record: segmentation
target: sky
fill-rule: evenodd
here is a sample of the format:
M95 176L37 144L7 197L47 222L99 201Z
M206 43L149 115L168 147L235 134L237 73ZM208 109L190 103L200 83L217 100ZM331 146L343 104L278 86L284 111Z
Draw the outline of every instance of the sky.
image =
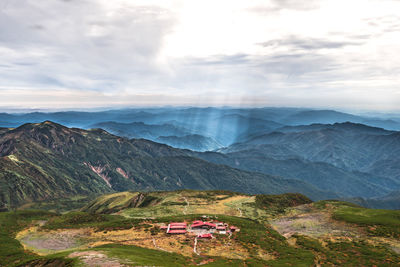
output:
M400 0L264 0L181 0L0 0L0 108L81 108L176 105L181 106L274 106L349 109L354 110L400 111Z

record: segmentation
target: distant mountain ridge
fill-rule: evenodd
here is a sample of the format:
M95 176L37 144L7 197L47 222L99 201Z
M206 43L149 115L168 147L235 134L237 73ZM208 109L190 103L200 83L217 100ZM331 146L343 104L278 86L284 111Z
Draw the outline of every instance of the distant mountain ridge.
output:
M157 142L169 145L176 148L184 149L188 149L196 151L212 151L222 147L223 146L212 138L196 134L191 135L179 136L160 136L154 140Z
M142 122L123 123L113 122L103 122L91 125L91 128L100 128L106 130L111 133L120 136L131 138L142 138L172 146L176 148L187 149L198 151L205 151L214 150L222 147L222 145L210 137L204 136L197 134L192 134L191 131L181 126L177 126L168 123L157 125L146 124Z
M349 198L344 200L369 208L382 209L395 209L400 210L400 190L397 190L392 192L385 196L376 198Z
M111 133L120 136L139 139L138 138L148 139L152 140L164 135L180 136L184 136L190 134L190 131L182 127L178 127L171 124L167 124L157 125L146 124L142 122L121 123L110 121L108 122L103 122L91 125L90 124L90 128L100 128L105 130Z
M300 157L312 161L319 161L329 163L341 168L365 172L370 171L372 165L377 161L399 159L400 147L400 133L396 132L386 131L382 129L369 127L371 132L366 133L367 126L361 126L358 124L352 124L346 123L344 128L342 123L323 127L319 124L317 130L315 125L306 126L302 126L303 130L299 132L273 132L258 136L244 142L234 144L218 151L228 153L251 149L264 150L263 147L267 148L274 147L274 150L280 150L285 152L281 155L283 158L292 157ZM381 130L381 134L376 133ZM352 125L355 127L348 127ZM303 129L308 128L308 130Z
M324 192L304 182L298 180L286 179L258 173L252 173L231 168L226 166L213 164L200 159L188 156L188 152L142 139L128 139L115 136L101 129L85 130L74 128L68 128L49 121L41 123L31 124L25 124L19 127L5 132L0 135L0 202L5 203L18 203L78 195L96 194L107 192L133 190L171 190L187 188L192 189L224 189L249 193L267 193L298 192L303 193L317 199L336 195L332 193Z

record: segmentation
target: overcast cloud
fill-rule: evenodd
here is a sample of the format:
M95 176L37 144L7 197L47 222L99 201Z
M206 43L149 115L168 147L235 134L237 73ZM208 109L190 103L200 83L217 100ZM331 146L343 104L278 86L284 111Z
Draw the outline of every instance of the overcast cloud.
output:
M0 107L60 108L147 105L225 105L321 107L368 110L400 111L400 14L400 1L376 0L295 1L291 0L250 1L224 0L175 0L1 0L0 8Z

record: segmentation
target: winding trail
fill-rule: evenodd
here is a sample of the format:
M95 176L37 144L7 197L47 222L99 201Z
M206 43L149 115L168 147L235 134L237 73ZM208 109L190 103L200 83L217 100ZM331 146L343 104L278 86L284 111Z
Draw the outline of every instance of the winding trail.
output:
M171 252L157 246L156 243L155 238L151 239L153 240L153 243L155 248L166 252L171 253Z
M195 254L199 255L201 254L197 252L197 238L196 236L193 249L194 253L197 253Z
M239 211L239 217L242 217L243 215L242 211L238 206L237 210Z
M184 207L183 214L186 215L187 214L187 210L190 204L186 197L183 197L187 205Z

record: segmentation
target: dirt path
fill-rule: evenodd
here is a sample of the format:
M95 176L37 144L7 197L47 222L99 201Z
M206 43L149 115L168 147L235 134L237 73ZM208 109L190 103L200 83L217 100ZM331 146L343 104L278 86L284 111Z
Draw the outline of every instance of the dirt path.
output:
M242 217L243 215L242 211L239 207L237 208L239 212L239 217Z
M195 254L199 255L201 254L197 252L197 244L198 240L197 239L199 238L196 237L194 242L194 246L193 249L194 253L197 253Z
M154 237L152 240L155 248L159 250L160 250L171 253L171 252L157 246L156 243L156 241Z
M186 197L183 197L187 205L184 207L183 214L186 215L187 213L188 208L190 204Z

